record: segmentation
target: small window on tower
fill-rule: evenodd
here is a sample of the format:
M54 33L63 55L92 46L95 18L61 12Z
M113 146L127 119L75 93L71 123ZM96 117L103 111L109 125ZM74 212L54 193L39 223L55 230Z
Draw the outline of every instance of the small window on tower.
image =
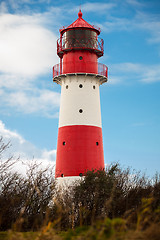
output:
M79 59L82 60L83 58L84 57L80 56Z
M64 177L64 174L61 174L61 177Z
M66 85L66 89L68 89L68 85Z
M80 83L79 88L82 88L84 86L81 84Z
M82 113L84 111L81 109L79 109L79 113Z
M84 174L80 173L79 176L82 177L83 175Z
M99 142L96 142L97 147L99 144Z
M63 141L63 145L66 145L66 143L67 142Z
M96 88L94 84L93 87L94 90Z

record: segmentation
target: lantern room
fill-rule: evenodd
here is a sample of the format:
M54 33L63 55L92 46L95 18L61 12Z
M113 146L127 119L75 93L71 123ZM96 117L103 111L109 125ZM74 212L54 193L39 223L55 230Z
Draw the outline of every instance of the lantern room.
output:
M101 39L97 36L100 34L100 29L87 23L82 17L82 14L81 9L78 14L78 19L66 28L64 26L60 31L60 39L58 39L57 44L57 53L61 60L61 74L72 73L76 73L85 72L97 74L98 72L98 64L97 59L102 56L104 51L103 48L103 39Z

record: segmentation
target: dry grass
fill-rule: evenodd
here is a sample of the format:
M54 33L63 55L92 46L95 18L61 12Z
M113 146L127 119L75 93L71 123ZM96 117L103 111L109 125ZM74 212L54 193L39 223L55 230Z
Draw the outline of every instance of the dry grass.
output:
M106 224L106 220L102 223L97 222L94 226L86 227L85 226L76 228L75 230L69 230L65 232L56 233L52 228L48 229L46 232L40 231L42 232L17 232L11 231L0 233L0 239L7 240L159 240L160 233L159 226L159 225L154 224L144 231L130 230L121 228L121 227L117 229L114 228L114 225L111 220L110 222L112 226L110 227L108 224L108 218Z

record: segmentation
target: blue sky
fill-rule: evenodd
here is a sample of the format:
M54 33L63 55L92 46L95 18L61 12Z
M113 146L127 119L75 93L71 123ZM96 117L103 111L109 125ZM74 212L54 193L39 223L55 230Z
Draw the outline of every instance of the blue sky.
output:
M9 151L28 161L34 159L47 163L55 164L55 160L58 126L58 118L60 98L60 86L52 83L52 66L59 62L56 52L56 41L59 37L59 28L70 24L76 20L80 3L83 14L83 18L91 24L99 26L101 30L101 37L105 42L104 49L106 54L98 60L109 67L109 82L100 87L104 145L105 163L118 162L125 167L130 166L134 169L140 170L150 176L160 169L160 4L159 0L139 0L86 1L82 0L76 1L27 0L0 0L0 133L6 141L11 140L12 145Z

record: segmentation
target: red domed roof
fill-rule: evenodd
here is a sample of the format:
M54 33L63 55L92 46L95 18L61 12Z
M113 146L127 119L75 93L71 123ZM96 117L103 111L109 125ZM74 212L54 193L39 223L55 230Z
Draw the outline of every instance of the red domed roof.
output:
M83 13L82 15L81 9L78 14L78 16L79 18L70 25L68 27L64 27L61 29L60 30L61 34L62 33L67 30L69 29L78 28L84 28L91 29L97 32L98 36L100 33L100 28L98 28L89 24L89 23L85 21L82 17Z

